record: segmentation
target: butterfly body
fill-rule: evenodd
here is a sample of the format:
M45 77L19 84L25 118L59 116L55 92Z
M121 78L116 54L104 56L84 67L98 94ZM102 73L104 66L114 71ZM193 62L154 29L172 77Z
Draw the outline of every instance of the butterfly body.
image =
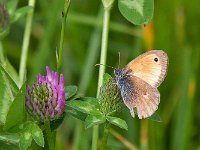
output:
M140 119L149 117L150 116L157 110L159 102L160 102L160 94L157 88L163 80L166 74L167 67L168 63L168 58L166 53L160 50L153 50L145 53L141 55L135 59L130 62L125 68L121 69L115 69L114 72L116 79L116 83L121 93L124 103L130 110L130 112L133 117L135 116L134 112L134 108L137 108L137 112Z

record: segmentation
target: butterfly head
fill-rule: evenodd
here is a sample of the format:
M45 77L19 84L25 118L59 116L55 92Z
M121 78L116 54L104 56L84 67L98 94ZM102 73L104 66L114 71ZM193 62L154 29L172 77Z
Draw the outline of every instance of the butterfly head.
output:
M116 78L120 78L124 77L125 74L124 69L114 69L114 73Z

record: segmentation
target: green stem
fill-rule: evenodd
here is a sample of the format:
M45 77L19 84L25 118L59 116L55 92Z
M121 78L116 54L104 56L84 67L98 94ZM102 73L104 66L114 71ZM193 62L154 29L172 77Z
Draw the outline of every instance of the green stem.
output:
M101 51L100 64L106 64L107 51L108 39L108 34L110 15L110 11L109 9L105 9L104 12L103 27L102 36ZM99 69L99 78L98 82L97 97L99 94L100 88L103 82L103 75L105 72L105 66L101 65Z
M89 44L87 50L88 48L88 53L86 54L86 58L87 58L85 63L81 78L79 83L80 83L78 87L79 87L78 95L84 96L86 94L90 81L94 67L96 61L97 61L100 44L101 36L101 32L100 28L96 27L95 28L90 37ZM73 146L73 150L79 150L80 148L81 143L86 142L82 140L82 136L81 135L85 134L83 131L83 126L82 122L78 121L77 120L76 124L74 140ZM104 10L100 9L97 17L95 18L100 19L102 18L103 11Z
M5 61L3 50L3 46L1 40L0 43L0 63L4 63Z
M102 150L106 149L106 147L108 136L110 124L106 123L105 123L104 127L104 131L103 135L101 148Z
M102 36L101 49L100 64L106 64L107 51L108 41L109 26L110 18L110 11L113 4L114 0L103 0L104 9L103 26ZM96 150L97 148L98 136L99 126L97 125L93 127L93 131L92 146L92 150ZM105 66L103 66L101 65L99 69L99 78L98 82L97 97L98 97L100 90L100 88L103 83L103 76L105 72Z
M66 0L66 4L64 8L63 17L62 24L61 33L60 42L59 53L58 57L56 54L57 60L57 70L58 74L59 74L62 62L63 48L64 42L64 38L65 28L66 20L70 4L70 0Z
M19 74L20 81L19 85L20 87L23 83L25 79L26 64L28 52L28 48L30 39L31 30L32 26L32 22L34 11L35 4L35 0L29 0L29 4L28 5L34 8L28 13L26 23L24 35L23 39L22 50L20 63Z
M44 123L46 135L49 148L49 150L54 150L55 149L55 145L54 141L53 134L51 131L50 125L50 121L49 123L48 121Z

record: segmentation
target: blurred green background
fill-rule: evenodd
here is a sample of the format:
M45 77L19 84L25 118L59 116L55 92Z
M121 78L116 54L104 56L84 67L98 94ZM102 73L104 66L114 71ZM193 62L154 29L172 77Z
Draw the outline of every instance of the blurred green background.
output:
M200 77L200 20L199 0L175 0L171 1L163 0L155 0L154 18L151 23L145 27L141 26L135 26L128 22L119 12L116 1L111 13L111 18L108 47L107 64L113 66L117 67L118 63L118 52L121 52L121 67L125 66L127 63L140 54L147 50L154 49L162 49L169 55L169 64L168 73L165 80L159 88L161 95L161 102L157 111L163 121L160 123L149 120L140 120L136 118L132 119L127 109L124 111L121 117L126 120L129 128L128 132L115 127L109 136L108 143L108 149L130 149L134 147L138 149L163 150L167 149L176 150L200 150ZM65 37L62 71L65 77L66 85L73 84L79 86L79 94L87 96L96 96L98 77L98 67L93 66L99 62L101 39L103 10L101 1L87 0L71 0L71 5L68 16ZM44 73L46 64L53 69L56 69L56 60L55 55L59 45L63 6L64 0L57 1L53 0L41 0L36 2L27 65L27 78L30 83L34 81L36 73ZM92 130L90 129L85 130L83 123L68 115L66 115L65 121L59 129L57 136L57 150L70 149L85 150L90 149ZM4 52L17 71L19 70L19 65L26 17L22 17L18 21L11 25L9 34L1 42ZM17 7L27 6L27 0L19 0ZM105 71L113 76L113 70L107 67ZM103 132L100 126L100 137Z

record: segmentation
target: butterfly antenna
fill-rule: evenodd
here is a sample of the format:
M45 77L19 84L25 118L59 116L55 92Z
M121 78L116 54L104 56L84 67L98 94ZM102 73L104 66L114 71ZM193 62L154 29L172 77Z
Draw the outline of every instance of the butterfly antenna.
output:
M100 65L108 67L115 69L114 67L107 65L101 64L97 64L94 66L102 66Z
M118 52L119 59L118 57L119 61L118 68L119 70L120 64L120 52Z

